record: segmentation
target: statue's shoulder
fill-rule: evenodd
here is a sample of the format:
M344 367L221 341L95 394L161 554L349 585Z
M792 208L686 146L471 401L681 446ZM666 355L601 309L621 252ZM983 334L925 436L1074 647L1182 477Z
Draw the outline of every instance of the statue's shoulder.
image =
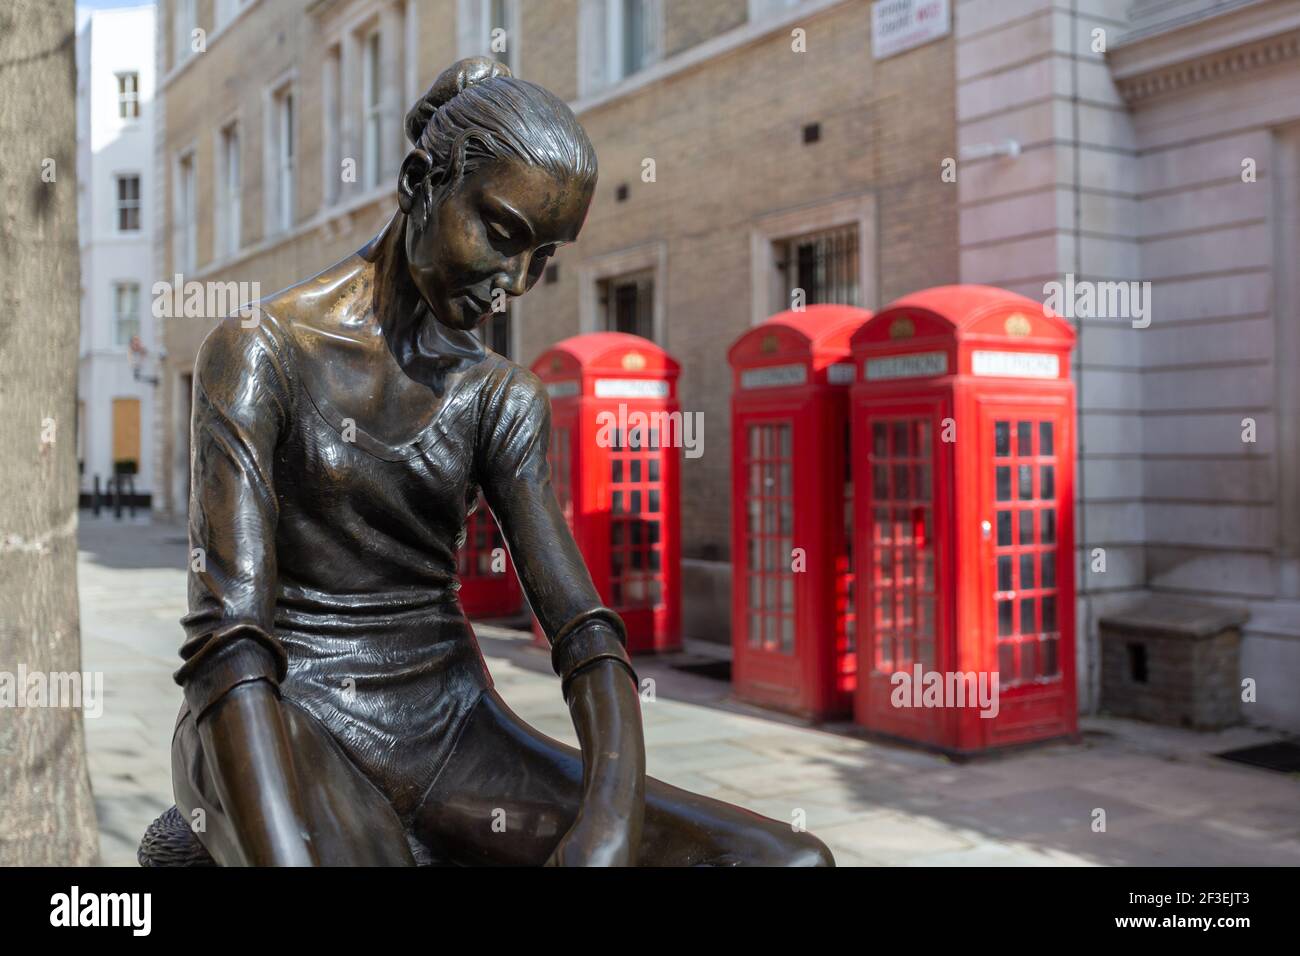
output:
M200 368L260 378L272 375L289 387L299 374L318 364L331 364L339 353L374 345L365 339L373 336L373 327L364 321L365 303L370 300L370 271L364 261L354 255L310 278L241 307L233 314L222 319L205 339L196 363Z
M358 255L354 254L311 277L268 296L258 304L276 330L300 348L318 345L323 341L360 340L374 337L377 329L369 320L374 280L373 267Z

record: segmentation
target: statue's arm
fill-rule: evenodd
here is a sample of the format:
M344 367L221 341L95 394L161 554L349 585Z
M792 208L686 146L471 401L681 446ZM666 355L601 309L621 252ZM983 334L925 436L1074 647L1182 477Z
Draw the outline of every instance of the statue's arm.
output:
M278 682L284 675L286 655L274 632L273 616L277 579L275 535L278 512L272 473L273 455L291 406L284 352L270 324L247 328L228 318L206 340L196 361L191 441L189 612L182 621L187 635L176 680L181 684L222 804L230 815L246 864L312 864L314 855L302 834L302 805L278 695Z
M486 498L501 526L529 603L552 644L552 659L574 722L583 755L584 797L579 818L551 857L554 863L632 864L639 845L644 811L645 752L636 679L628 657L623 623L616 613L603 606L552 490L547 455L550 433L550 405L543 387L533 374L520 370L489 406L478 448L478 472Z

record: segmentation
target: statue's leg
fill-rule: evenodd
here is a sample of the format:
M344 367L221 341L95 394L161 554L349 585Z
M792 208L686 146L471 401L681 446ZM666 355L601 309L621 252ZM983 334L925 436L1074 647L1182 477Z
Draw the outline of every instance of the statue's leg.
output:
M487 691L469 718L453 753L426 796L416 816L416 833L438 857L465 864L542 865L575 818L582 794L581 752L539 733L514 714L494 691ZM650 866L709 865L834 866L830 852L820 840L781 822L647 778L645 817L639 863Z
M294 704L282 701L281 706L304 806L303 828L310 834L320 865L414 865L414 861L401 821L381 792L353 765L323 725ZM218 794L192 715L187 714L176 728L172 746L172 771L175 802L217 864L235 867L246 863L237 835Z

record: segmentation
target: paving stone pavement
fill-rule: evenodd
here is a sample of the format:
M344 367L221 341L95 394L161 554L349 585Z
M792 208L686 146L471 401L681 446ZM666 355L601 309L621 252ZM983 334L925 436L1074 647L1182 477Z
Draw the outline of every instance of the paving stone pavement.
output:
M1085 718L1082 739L957 764L934 754L859 738L848 725L817 728L729 700L729 685L672 669L666 661L638 659L639 672L655 680L655 699L643 705L649 772L663 780L785 821L800 818L833 849L839 865L1300 865L1300 777L1247 768L1214 758L1214 752L1275 739L1278 735L1244 727L1208 735L1105 718ZM104 672L104 714L86 721L89 763L101 831L101 857L105 865L134 865L137 841L150 821L170 804L169 742L181 696L170 676L178 662L188 552L182 525L82 517L79 570L84 670ZM523 631L475 624L498 690L516 712L544 732L576 746L576 739L547 657ZM1105 809L1105 832L1093 832L1094 812Z

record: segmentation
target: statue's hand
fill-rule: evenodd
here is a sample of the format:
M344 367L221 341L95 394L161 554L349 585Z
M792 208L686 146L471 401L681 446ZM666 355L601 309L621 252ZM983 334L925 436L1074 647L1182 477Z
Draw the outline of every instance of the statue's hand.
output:
M629 866L634 864L631 835L628 821L609 814L584 808L579 813L573 825L563 837L547 861L545 866Z

